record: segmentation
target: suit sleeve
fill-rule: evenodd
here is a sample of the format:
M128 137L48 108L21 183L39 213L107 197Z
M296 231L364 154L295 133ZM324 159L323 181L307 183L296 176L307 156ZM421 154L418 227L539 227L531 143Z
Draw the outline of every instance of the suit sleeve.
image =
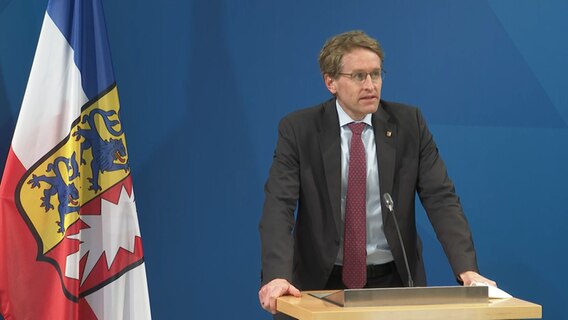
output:
M465 271L478 271L477 261L470 228L454 186L448 175L447 170L432 136L420 112L417 109L417 116L420 138L419 170L417 188L417 192L449 261L453 271L456 276Z
M299 173L299 160L298 149L293 128L289 120L285 118L280 122L277 145L274 153L273 160L268 179L265 185L265 199L262 216L259 225L259 229L261 244L261 258L262 262L261 279L262 285L276 278L283 278L292 283L292 277L294 246L293 230L295 221L294 214L298 201L300 180Z

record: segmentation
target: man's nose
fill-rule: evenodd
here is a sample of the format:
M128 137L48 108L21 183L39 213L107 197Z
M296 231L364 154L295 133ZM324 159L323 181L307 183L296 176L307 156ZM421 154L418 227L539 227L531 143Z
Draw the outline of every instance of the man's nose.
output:
M363 87L367 89L374 89L374 83L372 79L370 74L367 74L362 84L363 84Z

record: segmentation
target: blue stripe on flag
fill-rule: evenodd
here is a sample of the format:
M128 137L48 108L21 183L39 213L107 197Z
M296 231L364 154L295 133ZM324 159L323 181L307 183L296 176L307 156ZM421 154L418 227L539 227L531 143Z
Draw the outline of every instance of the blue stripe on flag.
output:
M74 61L81 73L83 90L90 101L91 100L115 82L108 39L106 29L103 9L100 0L50 0L47 8L47 12L74 50Z

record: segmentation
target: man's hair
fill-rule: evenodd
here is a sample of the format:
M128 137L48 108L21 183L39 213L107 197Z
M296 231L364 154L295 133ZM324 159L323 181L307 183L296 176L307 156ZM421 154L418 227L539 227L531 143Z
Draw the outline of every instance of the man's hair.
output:
M368 35L364 32L359 30L355 30L339 34L327 40L320 52L319 59L320 70L322 74L322 76L326 74L333 78L337 77L341 71L342 63L342 59L344 55L358 48L368 49L378 55L382 64L384 61L384 53L378 41Z

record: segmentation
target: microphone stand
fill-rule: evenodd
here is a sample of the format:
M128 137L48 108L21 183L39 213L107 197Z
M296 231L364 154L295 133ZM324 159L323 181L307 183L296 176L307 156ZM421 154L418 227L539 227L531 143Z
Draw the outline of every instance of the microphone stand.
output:
M389 193L385 193L383 196L385 203L393 218L395 224L395 228L397 232L400 243L402 250L404 260L406 269L408 276L408 286L410 287L414 287L414 285L410 271L409 265L405 248L396 217L394 210L394 203Z

